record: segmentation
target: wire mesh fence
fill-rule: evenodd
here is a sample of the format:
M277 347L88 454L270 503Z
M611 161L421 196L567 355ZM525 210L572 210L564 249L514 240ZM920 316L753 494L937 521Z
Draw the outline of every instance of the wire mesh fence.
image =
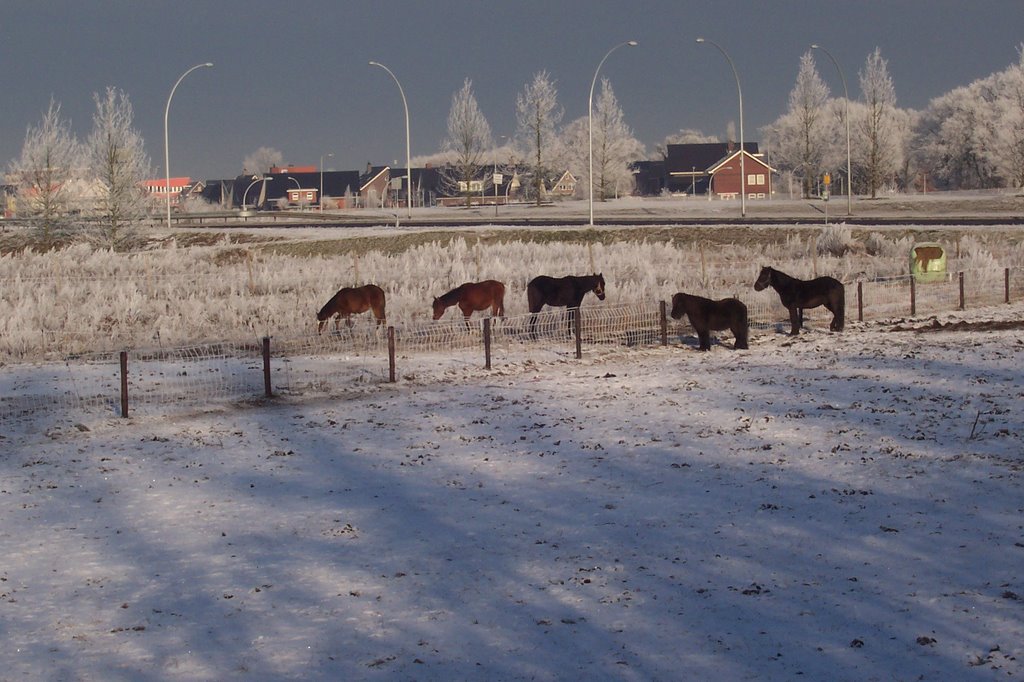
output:
M379 383L396 380L396 365L411 357L489 366L492 357L506 362L543 353L579 357L582 351L596 355L610 350L678 343L695 334L686 319L672 320L666 302L651 301L617 305L587 305L579 309L547 309L538 313L498 318L448 319L387 328L368 319L315 333L191 345L186 347L139 349L68 355L38 363L8 363L0 366L0 422L36 419L45 414L139 414L162 414L256 398L271 393L299 395L365 382ZM898 319L1008 302L1024 290L1024 270L994 269L956 272L931 283L916 282L911 276L846 284L845 321ZM740 297L747 307L752 337L771 329L787 330L789 315L773 290L744 292ZM832 314L823 308L805 310L804 326L828 326ZM723 298L730 294L704 293L711 298Z

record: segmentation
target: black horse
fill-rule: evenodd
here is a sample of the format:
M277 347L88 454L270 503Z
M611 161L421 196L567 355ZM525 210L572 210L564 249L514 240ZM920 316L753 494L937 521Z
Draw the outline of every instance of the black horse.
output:
M685 314L691 325L697 333L699 341L699 351L710 351L710 331L730 330L734 336L734 349L748 349L748 317L746 305L734 298L715 300L680 292L673 295L671 315L673 319L681 319Z
M605 281L601 273L587 276L567 276L558 278L542 275L531 280L527 286L528 307L531 314L531 335L535 336L536 314L540 312L544 305L555 307L565 307L578 310L586 294L591 291L601 300L605 300ZM570 332L572 323L570 316Z
M825 276L809 280L801 280L790 276L778 270L765 266L761 270L754 286L754 290L761 291L770 285L779 294L782 304L788 309L791 323L791 335L797 335L803 323L803 309L823 306L834 314L830 327L830 331L843 331L845 316L845 292L844 285L834 278Z

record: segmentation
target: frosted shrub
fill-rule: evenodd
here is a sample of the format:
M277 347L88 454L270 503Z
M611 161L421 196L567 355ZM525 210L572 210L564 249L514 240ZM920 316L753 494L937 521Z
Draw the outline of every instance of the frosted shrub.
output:
M856 244L853 239L851 230L847 225L829 224L824 227L816 242L817 254L831 256L842 256L854 250Z
M877 232L871 232L865 241L865 250L868 255L875 256L879 256L886 255L891 246L891 242L883 235Z

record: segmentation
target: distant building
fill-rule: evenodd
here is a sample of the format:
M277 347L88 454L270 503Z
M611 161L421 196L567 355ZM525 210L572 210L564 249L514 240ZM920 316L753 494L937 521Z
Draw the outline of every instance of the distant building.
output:
M722 199L739 197L740 188L740 151L737 144L731 143L668 144L664 161L637 161L632 164L638 194L651 196L667 192L674 194L711 195ZM772 194L771 175L773 171L758 153L758 144L754 142L745 142L742 160L747 174L745 186L748 199L767 198Z

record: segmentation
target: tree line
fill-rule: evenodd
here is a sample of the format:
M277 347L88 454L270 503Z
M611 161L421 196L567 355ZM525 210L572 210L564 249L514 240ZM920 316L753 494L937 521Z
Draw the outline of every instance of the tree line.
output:
M881 190L915 191L1024 187L1024 43L1018 49L1018 60L1005 69L932 99L923 112L897 107L896 91L885 60L877 47L858 73L860 99L833 98L817 70L811 49L802 56L795 85L789 96L787 111L760 131L772 166L800 181L805 196L811 194L825 171L847 173L847 122L850 130L849 155L854 193L876 197Z

